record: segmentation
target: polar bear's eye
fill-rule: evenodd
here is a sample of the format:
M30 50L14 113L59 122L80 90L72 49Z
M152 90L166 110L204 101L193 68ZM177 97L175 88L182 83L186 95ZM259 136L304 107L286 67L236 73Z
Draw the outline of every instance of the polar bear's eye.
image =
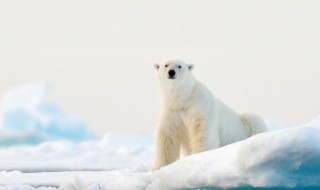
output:
M168 64L166 64L165 67L168 67Z
M179 69L182 68L180 64L178 67Z

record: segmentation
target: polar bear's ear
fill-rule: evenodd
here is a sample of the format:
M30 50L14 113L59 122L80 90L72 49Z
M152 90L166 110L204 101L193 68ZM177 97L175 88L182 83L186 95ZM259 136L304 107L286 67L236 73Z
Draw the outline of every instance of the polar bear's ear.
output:
M160 66L159 64L154 64L154 68L157 70L159 70Z
M190 64L188 65L189 71L192 71L194 67L194 65Z

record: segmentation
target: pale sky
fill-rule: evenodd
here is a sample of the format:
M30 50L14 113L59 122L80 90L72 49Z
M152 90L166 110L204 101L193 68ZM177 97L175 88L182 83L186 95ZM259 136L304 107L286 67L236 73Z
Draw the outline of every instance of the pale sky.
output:
M99 133L110 132L154 132L156 126L160 102L158 84L153 64L172 59L181 59L195 65L194 75L210 89L216 97L237 111L256 113L267 119L282 123L302 124L320 115L320 4L319 0L287 0L235 1L223 0L219 1L207 0L159 1L141 0L129 1L119 0L115 1L53 0L0 0L0 98L7 89L34 82L50 82L53 88L49 98L58 104L65 111L83 118L91 129Z

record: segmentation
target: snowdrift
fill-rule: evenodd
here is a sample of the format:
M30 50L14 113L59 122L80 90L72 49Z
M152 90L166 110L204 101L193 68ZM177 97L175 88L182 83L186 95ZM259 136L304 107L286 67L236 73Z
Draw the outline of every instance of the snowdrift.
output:
M234 188L239 187L284 187L288 188L299 187L309 187L320 186L320 119L311 122L304 126L286 129L260 134L246 140L218 149L187 157L154 173L152 183L149 188L151 189L156 187L160 189L174 189L204 187Z
M316 119L303 126L281 129L257 135L245 140L214 150L186 157L157 171L150 171L147 166L141 165L129 169L99 172L76 172L40 173L0 172L0 181L1 189L8 190L13 187L15 188L32 190L36 187L47 186L53 186L54 189L59 186L63 189L92 189L96 190L101 189L150 189L148 190L159 189L220 188L237 188L241 187L260 188L278 188L315 189L320 188L320 119ZM152 161L153 151L146 152L145 157L139 157L144 152L149 149L153 140L150 138L145 140L141 140L141 146L137 149L131 151L133 159L135 151L138 152L139 163L146 163L146 160ZM135 147L135 140L128 140L128 147ZM16 184L29 184L26 188ZM89 152L93 147L84 150ZM114 140L120 138L119 136L115 136ZM90 161L95 162L94 159L99 159L96 157ZM128 152L125 148L122 153ZM2 156L7 152L1 152ZM1 163L6 162L6 160L2 160ZM106 150L102 150L101 155ZM108 156L112 157L112 153ZM87 164L86 160L83 164Z

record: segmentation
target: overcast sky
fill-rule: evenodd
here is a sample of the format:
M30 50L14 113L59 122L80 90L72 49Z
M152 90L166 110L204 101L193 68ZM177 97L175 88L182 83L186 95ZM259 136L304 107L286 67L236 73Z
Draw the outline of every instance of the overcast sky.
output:
M53 88L49 98L58 104L66 111L84 118L90 128L98 132L151 132L155 130L160 104L158 84L153 64L171 59L182 59L195 65L194 74L197 78L210 88L215 96L239 112L254 112L267 119L282 123L302 124L320 115L320 1L302 0L220 1L207 0L159 1L142 0L128 1L120 0L114 1L54 0L0 0L0 98L6 90L23 84L43 81L51 83Z

